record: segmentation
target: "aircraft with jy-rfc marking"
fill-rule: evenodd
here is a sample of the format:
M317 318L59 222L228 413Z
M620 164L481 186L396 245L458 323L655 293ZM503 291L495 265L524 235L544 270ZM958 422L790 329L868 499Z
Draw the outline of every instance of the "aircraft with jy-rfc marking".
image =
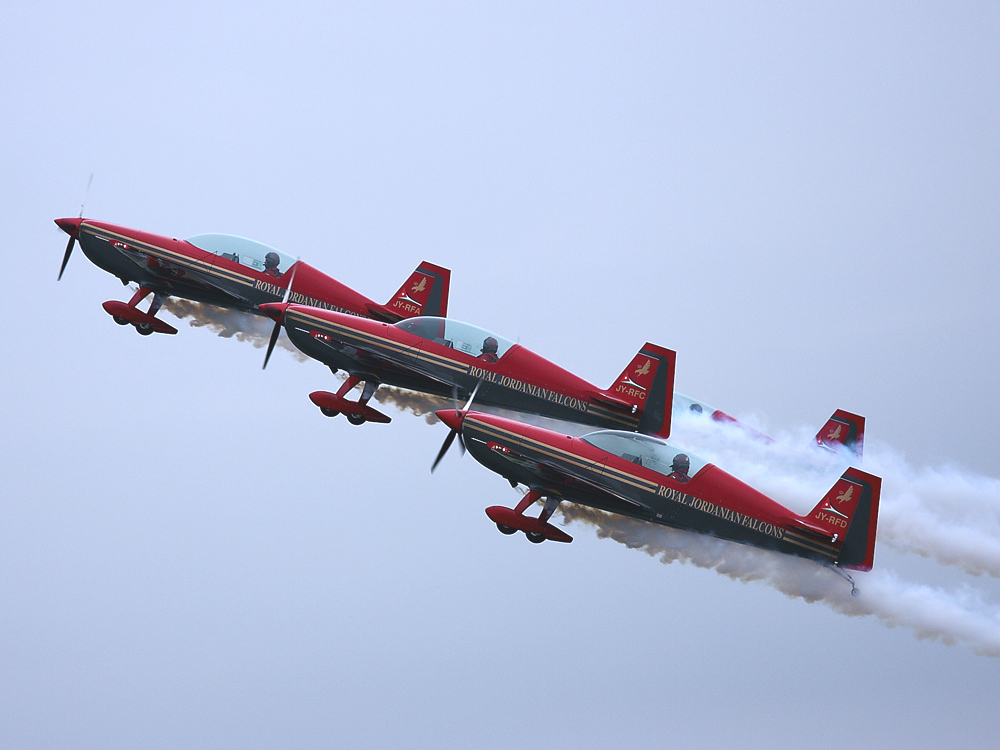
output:
M435 413L451 430L438 460L457 433L469 453L484 466L507 479L512 486L525 485L529 491L515 507L492 506L485 511L504 535L522 531L531 542L553 541L572 542L571 536L548 522L561 501L567 501L643 521L674 527L811 559L830 566L854 584L844 569L870 571L873 563L881 479L852 467L847 469L809 514L800 516L712 464L655 437L620 431L598 431L575 437L490 414L449 408ZM543 509L536 518L524 514L534 502L544 499Z
M477 403L587 424L654 434L669 434L671 413L669 395L673 389L675 352L647 342L608 389L599 388L522 346L484 329L444 317L424 316L389 325L303 305L276 303L261 305L261 309L283 327L292 343L305 354L328 365L332 370L345 370L349 376L337 393L316 391L309 397L328 417L343 413L354 425L369 421L386 423L392 420L367 404L382 383L424 393L456 397L469 394L479 385ZM348 392L363 381L364 387L357 402L346 399Z
M447 315L451 271L423 261L387 303L381 305L311 266L265 244L233 235L206 234L182 240L84 218L61 218L54 222L70 236L59 273L60 280L77 241L92 263L120 279L124 285L134 281L140 287L128 303L111 300L102 305L119 325L133 325L140 334L162 333L176 334L178 330L156 316L164 297L173 296L259 314L260 305L288 298L349 315L393 322L424 314ZM152 302L146 312L136 306L152 293Z

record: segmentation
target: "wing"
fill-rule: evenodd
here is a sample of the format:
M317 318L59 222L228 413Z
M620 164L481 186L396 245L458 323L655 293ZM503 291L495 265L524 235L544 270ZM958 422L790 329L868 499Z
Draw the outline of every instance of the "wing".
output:
M584 489L590 492L612 497L638 510L653 513L652 507L611 487L606 483L597 481L593 476L593 470L560 461L535 458L520 453L512 448L493 444L472 436L469 440L479 442L489 449L530 472L538 478L538 490L544 490L543 494L565 495L575 489Z
M449 390L456 386L456 382L442 377L421 364L419 356L402 352L392 353L386 348L367 347L361 340L346 341L299 325L293 325L294 333L298 336L307 336L322 347L327 349L355 362L360 370L373 370L385 382L411 381L416 380L429 381L437 385L446 386ZM420 387L409 384L404 387Z

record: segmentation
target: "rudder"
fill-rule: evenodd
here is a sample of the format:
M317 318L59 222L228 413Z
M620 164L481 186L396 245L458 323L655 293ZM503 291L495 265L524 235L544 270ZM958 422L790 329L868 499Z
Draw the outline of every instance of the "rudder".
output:
M424 315L430 316L447 317L451 270L423 261L393 296L385 307L401 318L407 318Z
M817 445L829 448L835 448L841 444L860 459L863 453L865 417L838 409L834 413L817 433L815 439Z
M880 478L850 466L811 512L803 518L804 526L816 531L820 531L834 539L843 539L835 562L842 567L869 572L873 566L874 552L881 484Z
M642 433L667 438L670 434L676 352L647 342L609 388L604 393L613 399L628 406L640 416L636 430Z

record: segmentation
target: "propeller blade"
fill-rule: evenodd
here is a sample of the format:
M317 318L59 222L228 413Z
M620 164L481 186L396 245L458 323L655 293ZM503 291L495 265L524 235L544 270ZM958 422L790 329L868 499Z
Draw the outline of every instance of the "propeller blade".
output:
M292 268L292 273L284 296L282 302L286 304L289 300L296 273L297 273L299 259L296 259L296 261Z
M76 237L71 235L67 244L57 281L60 280L67 265L75 245Z
M462 410L463 412L468 411L483 381L482 379L479 379L463 409Z
M267 364L275 346L277 340L280 333L281 325L280 319L278 319L272 332L269 341L262 369L266 369ZM291 276L283 298L282 303L286 304L289 300L298 266L298 258L295 264L293 264Z
M266 369L267 364L272 353L281 330L281 323L276 321L270 337L262 369Z
M432 474L450 447L458 433L457 431L451 430L446 437L440 450L431 468Z

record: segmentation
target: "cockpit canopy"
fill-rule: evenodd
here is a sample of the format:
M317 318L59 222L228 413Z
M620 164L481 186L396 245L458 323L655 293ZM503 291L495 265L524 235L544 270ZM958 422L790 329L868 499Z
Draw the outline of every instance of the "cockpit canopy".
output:
M202 250L215 254L254 269L259 272L278 278L293 265L296 259L263 243L237 236L224 234L203 234L188 238L188 242Z
M656 438L641 434L621 431L602 430L590 433L581 437L584 441L598 448L654 471L668 477L674 470L672 466L676 457L683 454L689 458L690 467L687 473L689 477L694 477L708 462L695 455Z
M461 351L473 357L479 357L492 352L499 360L514 343L485 329L458 321L445 318L429 316L408 318L395 324L399 328L421 338ZM495 342L495 349L492 342L487 343L490 338Z

